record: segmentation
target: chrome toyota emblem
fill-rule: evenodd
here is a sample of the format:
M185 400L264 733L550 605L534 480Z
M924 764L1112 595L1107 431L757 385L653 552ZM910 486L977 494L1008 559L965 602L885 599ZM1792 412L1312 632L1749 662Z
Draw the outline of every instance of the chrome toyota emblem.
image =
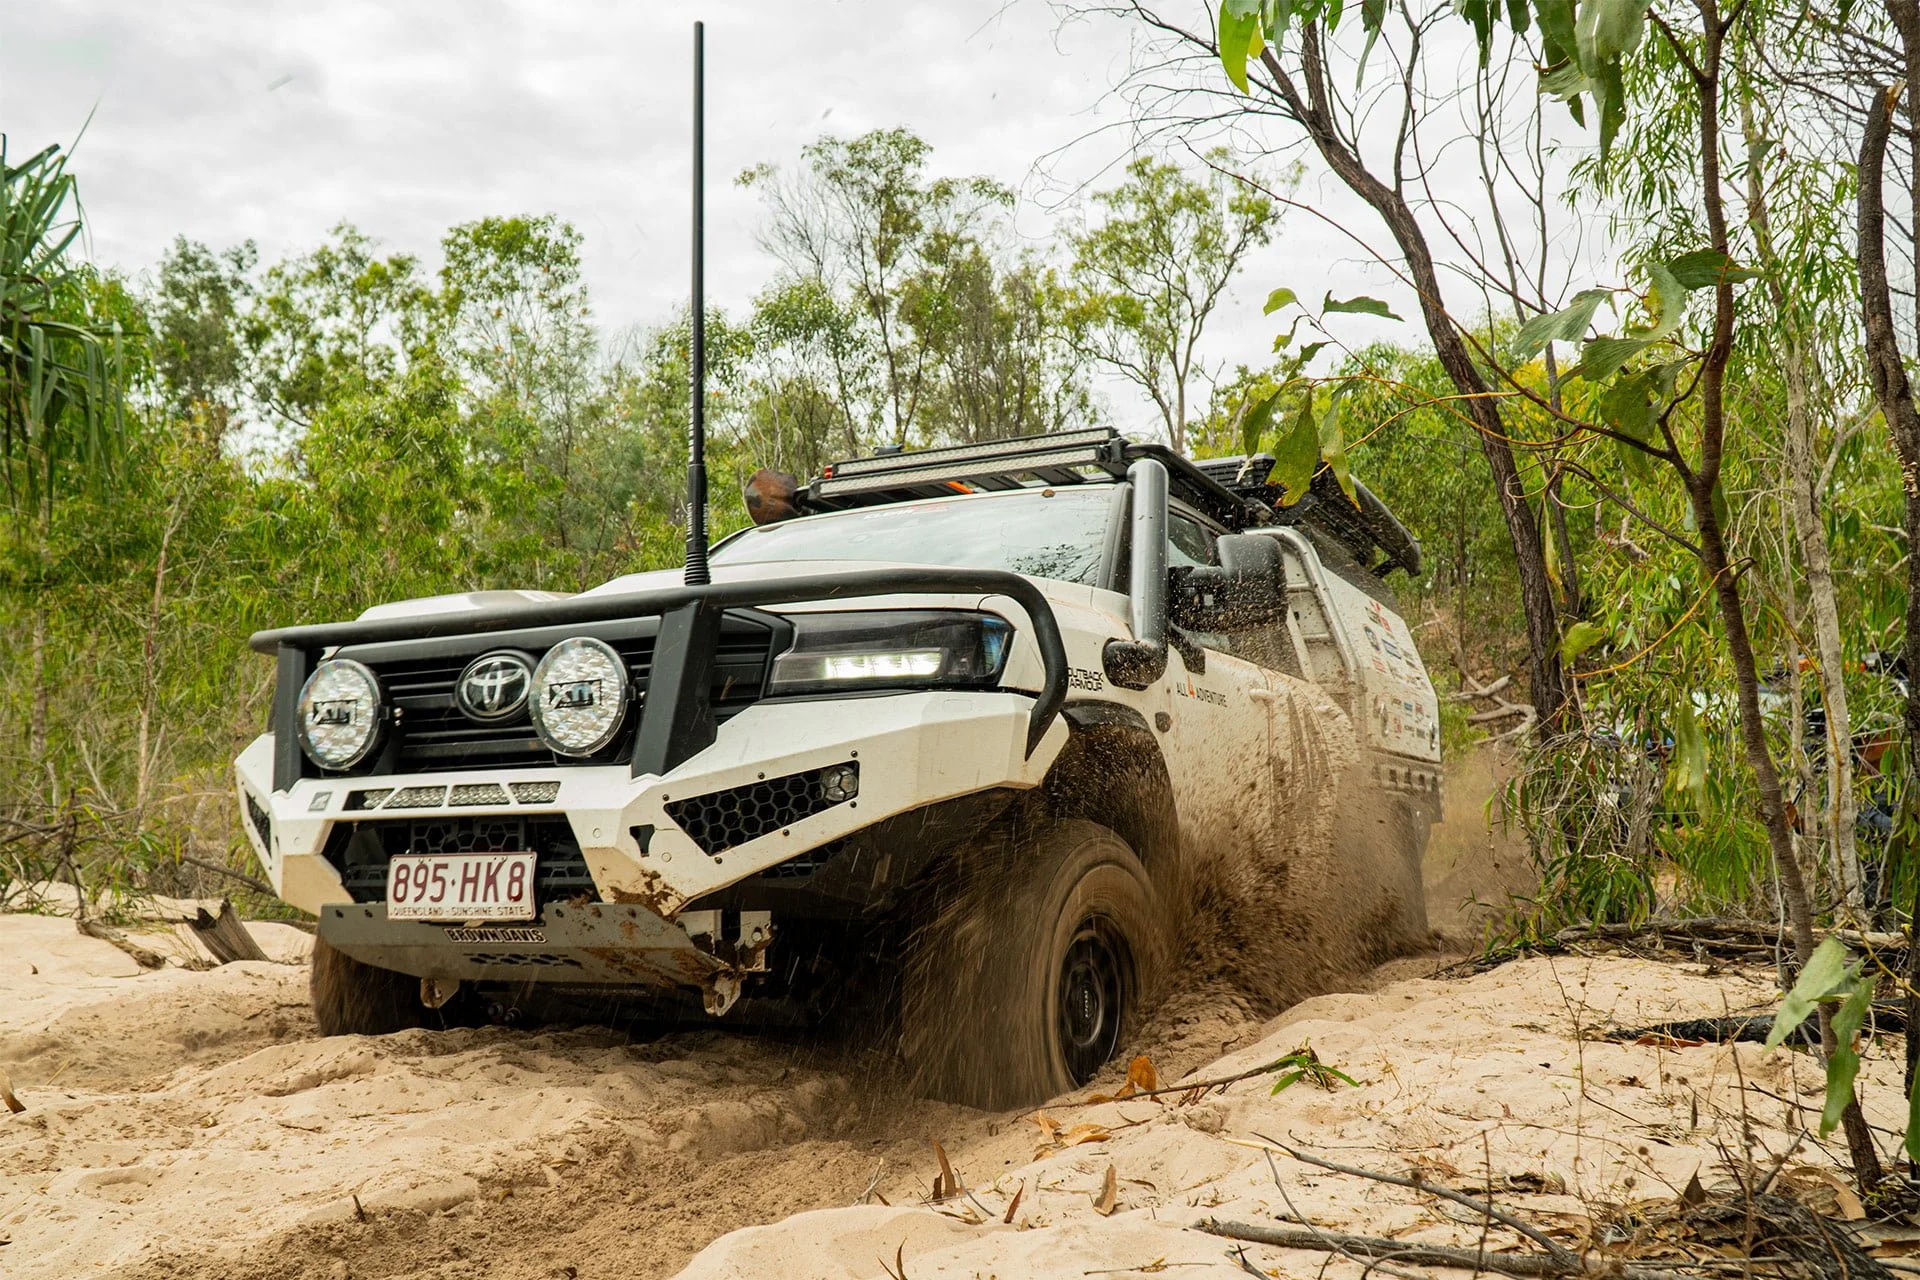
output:
M532 685L532 663L525 657L515 652L503 651L482 655L466 667L456 685L456 700L463 714L476 721L491 722L505 719L519 712L526 704Z

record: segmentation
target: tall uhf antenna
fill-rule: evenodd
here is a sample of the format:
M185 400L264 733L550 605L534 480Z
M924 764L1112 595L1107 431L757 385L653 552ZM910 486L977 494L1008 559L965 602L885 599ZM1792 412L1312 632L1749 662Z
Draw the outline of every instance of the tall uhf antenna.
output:
M696 21L693 27L693 175L692 198L691 339L690 361L691 397L687 543L684 580L687 585L705 585L711 581L708 560L707 515L708 491L705 460L705 355L703 258L704 250L704 24Z

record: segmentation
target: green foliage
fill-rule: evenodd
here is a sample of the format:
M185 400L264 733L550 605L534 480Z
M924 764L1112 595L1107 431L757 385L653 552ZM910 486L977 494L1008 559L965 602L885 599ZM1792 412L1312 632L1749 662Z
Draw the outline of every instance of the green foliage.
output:
M0 136L0 473L16 537L45 537L54 506L64 493L79 486L99 490L117 471L124 449L122 333L116 321L99 313L98 279L67 256L81 231L76 182L58 148L49 147L16 164L8 158L4 134Z
M1819 944L1782 1002L1766 1042L1767 1049L1776 1048L1823 1005L1833 1005L1832 1025L1836 1047L1827 1064L1825 1098L1819 1132L1823 1138L1839 1126L1842 1109L1851 1098L1860 1063L1858 1038L1871 1005L1875 984L1873 977L1863 972L1863 963L1850 957L1844 944L1831 936ZM1910 1125L1907 1143L1915 1143Z
M1097 224L1072 237L1070 340L1077 351L1137 386L1159 409L1171 446L1184 453L1188 446L1191 388L1205 373L1198 362L1201 337L1228 284L1250 249L1270 242L1280 216L1272 200L1254 188L1221 175L1226 153L1217 150L1207 157L1215 169L1207 179L1190 175L1171 163L1144 155L1130 163L1124 183L1095 197L1102 214ZM1269 312L1293 301L1290 291L1280 290L1268 297Z
M1331 1091L1342 1084L1358 1088L1359 1082L1343 1071L1322 1061L1309 1043L1303 1043L1299 1048L1269 1065L1265 1070L1276 1073L1276 1078L1270 1089L1270 1096L1275 1096L1291 1086L1304 1080L1325 1091Z

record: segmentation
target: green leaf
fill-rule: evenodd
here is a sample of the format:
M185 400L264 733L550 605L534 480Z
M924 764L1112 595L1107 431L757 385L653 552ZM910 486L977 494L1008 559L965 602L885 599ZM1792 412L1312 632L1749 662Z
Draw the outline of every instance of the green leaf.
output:
M1689 697L1683 696L1676 707L1673 729L1674 743L1670 781L1673 788L1690 796L1695 807L1704 813L1708 803L1707 752L1704 733Z
M1342 301L1336 301L1329 292L1323 301L1322 314L1345 313L1366 314L1397 321L1402 319L1391 311L1386 303L1365 295Z
M1600 157L1603 169L1613 141L1625 119L1625 93L1621 65L1617 60L1606 64L1600 69L1593 94L1600 111L1599 134Z
M1663 263L1648 264L1649 290L1646 304L1652 321L1651 326L1629 329L1630 337L1651 342L1663 340L1677 331L1684 317L1687 301L1687 294Z
M1242 453L1250 455L1257 452L1261 440L1269 425L1280 400L1280 393L1277 389L1256 404L1250 401L1244 410L1241 422Z
M1299 366L1303 366L1328 345L1328 341L1318 341L1303 346L1297 354L1296 359Z
M1540 76L1539 91L1557 100L1571 102L1577 107L1577 101L1580 95L1592 93L1599 87L1597 82L1586 75L1577 63L1569 59L1550 69L1542 72Z
M1653 380L1647 371L1615 379L1602 396L1598 405L1599 415L1604 423L1623 434L1639 440L1649 440L1654 423L1653 406L1648 395Z
M1649 0L1584 0L1579 6L1576 22L1576 48L1580 60L1590 73L1611 63L1617 65L1619 59L1638 48L1644 33Z
M1739 265L1721 251L1709 248L1693 251L1673 259L1666 264L1674 279L1685 289L1692 290L1716 286L1723 281L1736 283L1757 278L1758 272Z
M1263 308L1263 314L1269 315L1283 307L1294 304L1297 300L1297 293L1290 288L1282 287L1272 290Z
M1493 19L1497 0L1457 0L1458 11L1474 28L1483 64L1488 54Z
M1920 1167L1920 1089L1916 1089L1909 1097L1909 1118L1904 1141L1904 1146L1910 1160L1916 1167Z
M1611 296L1611 290L1590 288L1577 294L1571 304L1562 310L1532 317L1523 324L1515 335L1512 355L1517 362L1529 360L1544 350L1550 341L1577 342L1583 337L1599 304Z
M1814 1011L1819 1002L1830 997L1850 985L1855 971L1849 967L1847 950L1838 938L1829 937L1821 942L1802 970L1794 986L1783 1000L1765 1045L1769 1049L1779 1046Z
M1277 353L1289 346L1296 334L1299 321L1297 317L1294 322L1287 331L1276 335L1272 350Z
M1853 1087L1859 1066L1856 1039L1870 1007L1875 984L1871 977L1860 976L1832 1018L1837 1050L1828 1062L1825 1100L1819 1133L1824 1138L1840 1124L1842 1110L1853 1097Z
M1218 56L1229 79L1243 94L1249 91L1246 63L1254 41L1260 38L1259 3L1253 0L1250 13L1235 11L1250 8L1245 0L1222 0L1218 24Z
M1541 29L1543 42L1543 62L1549 67L1574 55L1577 45L1574 0L1535 0L1535 7Z
M1583 620L1574 623L1567 629L1562 639L1561 654L1563 662L1569 665L1580 655L1607 638L1607 630L1594 623Z
M1342 419L1342 398L1335 394L1321 420L1318 433L1320 453L1342 490L1357 509L1359 504L1348 466Z
M1264 31L1269 42L1277 47L1281 45L1293 15L1294 5L1293 0L1273 0L1270 4L1263 6L1265 14L1264 23Z
M1303 389L1301 404L1291 419L1288 430L1274 443L1275 465L1269 476L1269 481L1283 488L1283 505L1290 506L1304 497L1321 456L1318 427L1313 415L1312 390L1310 386Z
M1581 364L1569 372L1569 377L1581 377L1591 381L1599 381L1617 372L1629 360L1652 344L1650 340L1637 337L1600 337L1587 342L1583 347Z
M1549 533L1541 539L1545 571L1552 585L1556 588L1562 588L1564 583L1559 547L1559 540Z

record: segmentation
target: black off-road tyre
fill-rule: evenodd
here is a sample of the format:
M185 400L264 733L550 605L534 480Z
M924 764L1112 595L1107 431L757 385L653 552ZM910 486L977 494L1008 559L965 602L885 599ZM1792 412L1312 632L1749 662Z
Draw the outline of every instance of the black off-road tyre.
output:
M1424 883L1424 860L1431 833L1431 824L1410 808L1398 807L1394 814L1400 857L1397 867L1399 875L1395 896L1395 923L1404 945L1411 950L1419 950L1431 945L1433 931L1429 920Z
M1168 962L1170 929L1149 876L1130 846L1112 831L1089 821L1067 820L986 838L950 868L949 890L931 920L918 930L909 949L902 997L902 1046L917 1090L926 1095L986 1109L1035 1104L1083 1084L1115 1055L1159 989Z
M1353 859L1362 886L1371 881L1370 890L1356 886L1363 900L1372 900L1364 935L1368 960L1376 963L1429 948L1433 944L1424 886L1424 857L1431 829L1428 823L1408 806L1390 801L1381 803L1370 817L1357 817L1349 827L1343 853Z
M361 963L332 947L323 937L315 936L310 975L310 997L315 1018L322 1035L383 1034L420 1027L444 1025L443 1011L426 1008L420 1001L420 978Z

